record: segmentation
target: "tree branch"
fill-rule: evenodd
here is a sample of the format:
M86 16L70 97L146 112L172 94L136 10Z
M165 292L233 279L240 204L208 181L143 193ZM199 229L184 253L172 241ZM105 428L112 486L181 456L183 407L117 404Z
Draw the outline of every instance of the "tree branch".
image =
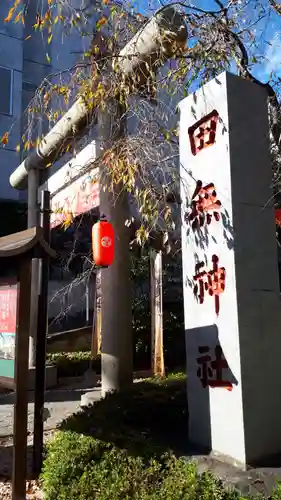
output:
M270 5L278 15L281 15L281 5L274 0L269 0L269 3Z

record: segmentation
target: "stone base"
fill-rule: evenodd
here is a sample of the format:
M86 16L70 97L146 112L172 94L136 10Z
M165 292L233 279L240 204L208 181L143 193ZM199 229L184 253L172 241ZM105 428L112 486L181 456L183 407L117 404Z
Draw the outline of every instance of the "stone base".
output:
M83 408L93 405L96 402L101 400L101 392L100 388L96 388L84 394L81 397L81 401L80 406Z
M46 365L45 378L45 390L50 389L56 387L58 382L57 373L57 366L55 365ZM31 367L30 369L29 367L29 383L28 390L32 391L34 390L35 380L35 367Z

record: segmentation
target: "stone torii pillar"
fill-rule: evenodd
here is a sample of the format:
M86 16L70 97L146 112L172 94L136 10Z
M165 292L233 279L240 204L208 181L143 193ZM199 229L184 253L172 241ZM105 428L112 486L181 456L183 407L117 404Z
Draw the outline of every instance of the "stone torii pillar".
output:
M262 88L232 74L224 73L180 102L180 154L182 213L182 244L189 417L189 440L199 446L228 457L241 466L268 463L268 457L281 452L281 429L280 425L281 403L281 309L279 289L271 167L269 152L269 134L267 96Z

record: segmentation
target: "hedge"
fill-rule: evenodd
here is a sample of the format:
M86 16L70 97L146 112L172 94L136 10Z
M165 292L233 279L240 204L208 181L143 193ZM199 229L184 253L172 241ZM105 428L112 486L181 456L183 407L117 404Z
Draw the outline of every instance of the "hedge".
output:
M70 417L62 423L59 430L47 447L42 476L42 484L45 500L160 500L237 500L243 498L235 491L226 491L220 482L208 474L199 475L196 471L195 465L190 463L184 458L185 450L183 445L187 443L187 416L185 382L184 375L162 381L152 380L136 384L129 390L112 395Z
M77 352L73 352L51 353L47 354L47 363L51 363L56 364L57 368L58 377L76 377L83 376L90 366L90 362L92 361L91 365L92 369L95 373L100 374L101 372L101 356L93 357L92 356L90 351L79 351ZM150 369L150 365L147 363L142 363L143 359L137 353L134 360L134 368L136 371L141 370L146 370ZM168 366L166 371L170 372L170 366ZM178 366L177 369L182 369L184 366Z
M209 474L198 475L195 466L182 458L177 459L174 455L166 455L148 460L138 456L132 456L126 451L90 437L69 432L62 434L58 434L48 448L49 457L46 461L43 479L44 496L45 500L90 500L196 500L237 500L241 498L236 491L225 491L221 483Z
M56 364L57 368L58 377L76 377L83 376L86 371L90 366L90 361L92 361L91 365L93 370L97 373L101 373L101 357L99 356L93 358L90 351L81 351L77 352L51 353L47 355L47 362Z

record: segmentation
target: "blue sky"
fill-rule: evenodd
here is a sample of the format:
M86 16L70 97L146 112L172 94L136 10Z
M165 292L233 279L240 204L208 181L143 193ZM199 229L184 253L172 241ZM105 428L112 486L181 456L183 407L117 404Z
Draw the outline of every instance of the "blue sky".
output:
M268 0L250 0L247 10L241 18L241 23L244 19L244 27L251 27L251 31L254 33L255 39L254 44L249 44L248 47L250 57L256 56L258 60L261 56L264 60L261 64L257 63L253 64L252 71L256 77L265 82L268 80L272 71L281 78L281 16L277 16L268 6ZM136 4L140 11L151 9L151 12L165 4L170 3L168 0L136 0ZM192 4L208 10L217 10L218 7L214 0L192 0ZM263 19L256 24L256 21L259 14L254 7L262 4L266 5L266 14ZM238 5L240 0L237 0Z

